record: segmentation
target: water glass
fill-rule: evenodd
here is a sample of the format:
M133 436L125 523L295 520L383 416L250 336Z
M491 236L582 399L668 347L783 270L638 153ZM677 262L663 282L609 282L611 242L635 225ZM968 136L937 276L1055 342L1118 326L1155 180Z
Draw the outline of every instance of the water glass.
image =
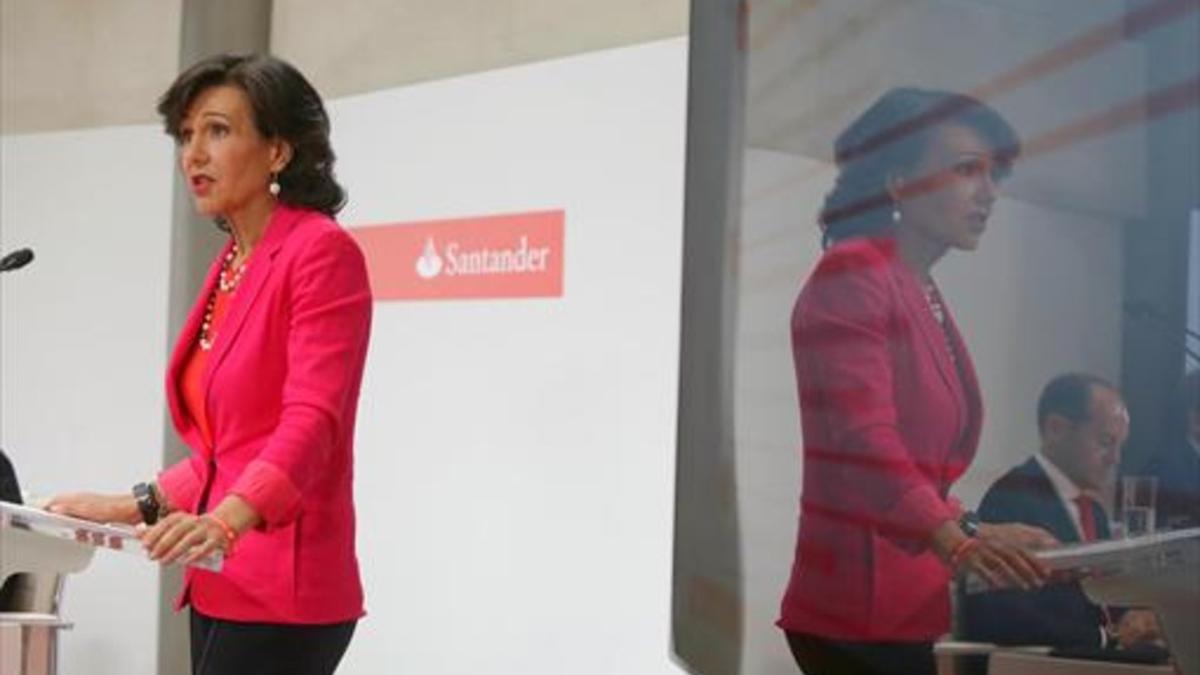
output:
M1121 507L1124 537L1135 537L1155 532L1155 509L1157 494L1157 478L1150 476L1126 476L1122 478Z

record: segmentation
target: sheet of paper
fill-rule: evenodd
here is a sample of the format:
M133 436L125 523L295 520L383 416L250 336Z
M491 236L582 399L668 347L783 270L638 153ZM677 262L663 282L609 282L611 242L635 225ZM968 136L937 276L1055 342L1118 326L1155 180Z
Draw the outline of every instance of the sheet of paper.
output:
M1196 542L1200 540L1200 528L1187 529L1155 533L1131 538L1100 541L1083 544L1068 545L1058 549L1038 552L1036 556L1056 570L1086 569L1093 575L1145 572L1190 563L1189 559L1195 555Z
M91 546L126 552L145 557L145 552L137 536L137 530L132 526L121 524L103 524L64 515L52 513L38 508L4 502L0 502L0 526L10 526L22 527L45 535L68 539ZM196 567L213 571L220 571L223 561L221 555L216 553L191 564Z
M1108 540L1079 544L1071 544L1055 549L1036 552L1035 556L1065 579L1077 579L1083 577L1103 577L1150 573L1180 566L1200 566L1200 527L1182 530L1160 532L1132 538ZM987 591L989 585L982 579L972 574L964 579L967 592Z

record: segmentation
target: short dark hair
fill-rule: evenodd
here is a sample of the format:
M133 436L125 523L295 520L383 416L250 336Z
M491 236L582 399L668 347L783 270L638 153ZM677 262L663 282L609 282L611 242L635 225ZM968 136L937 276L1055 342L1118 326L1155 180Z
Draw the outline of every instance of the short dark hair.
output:
M1087 421L1090 417L1090 409L1093 388L1105 388L1117 392L1116 387L1104 378L1086 373L1067 373L1055 377L1044 387L1038 400L1037 415L1039 431L1043 429L1046 421L1050 415L1056 414L1076 423Z
M290 144L293 152L291 160L277 178L280 188L278 197L283 203L315 209L333 217L346 203L345 191L335 180L333 170L335 155L330 144L330 122L321 98L315 89L296 68L281 59L265 54L234 55L222 54L201 60L182 72L159 100L157 108L168 134L178 139L182 122L193 102L200 93L214 86L233 85L242 90L249 100L257 129L265 138L279 138Z
M826 247L835 242L852 237L877 235L889 232L893 226L890 215L892 200L887 191L887 179L893 172L914 167L923 155L936 130L947 125L963 125L979 133L992 150L1000 177L1006 176L1020 151L1020 142L1015 131L994 109L967 95L950 92L904 87L891 89L878 99L839 135L835 142L834 152L839 171L834 187L827 195L818 219L823 231L823 243Z

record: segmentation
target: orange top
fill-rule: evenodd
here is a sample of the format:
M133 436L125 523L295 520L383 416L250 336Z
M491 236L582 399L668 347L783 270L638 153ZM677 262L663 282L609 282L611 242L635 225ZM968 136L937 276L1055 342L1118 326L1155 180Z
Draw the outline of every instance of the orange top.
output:
M210 352L200 348L198 333L183 369L180 380L180 391L187 411L195 423L205 444L212 449L212 435L207 414L204 381L204 375L206 371ZM228 293L214 289L216 300L208 333L210 341L215 341L225 317L236 289Z

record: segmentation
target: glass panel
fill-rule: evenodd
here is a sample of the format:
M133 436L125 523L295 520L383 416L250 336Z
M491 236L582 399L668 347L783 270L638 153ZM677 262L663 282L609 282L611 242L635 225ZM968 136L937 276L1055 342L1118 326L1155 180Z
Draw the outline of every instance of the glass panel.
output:
M1091 650L1109 639L1161 649L1161 636L1142 642L1115 630L1121 620L1068 584L1049 594L966 594L951 610L950 568L982 571L986 560L1023 560L997 541L1029 547L1119 536L1124 526L1117 476L1155 476L1158 529L1200 526L1200 406L1184 382L1200 351L1200 2L1157 0L754 0L725 19L693 23L693 63L733 42L726 79L742 104L689 132L688 256L706 256L711 266L686 262L675 614L679 656L702 673L717 670L679 637L707 632L725 641L724 664L746 673L795 672L796 663L779 627L808 636L794 642L810 659L836 641L928 644L957 630L960 637ZM982 513L984 535L968 546L958 520L964 509ZM707 369L710 382L727 382L724 398L692 389L701 379L688 369ZM693 78L692 108L713 104L715 85ZM737 620L721 624L699 599L718 596ZM723 178L730 216L722 217L712 191ZM722 317L716 331L687 320L706 313ZM702 344L715 358L705 366L687 357ZM727 138L739 151L727 158L712 149ZM714 523L706 538L690 532L701 521ZM720 589L704 597L698 578ZM702 163L730 161L724 173ZM731 499L715 489L730 480ZM893 649L885 659L913 657Z

